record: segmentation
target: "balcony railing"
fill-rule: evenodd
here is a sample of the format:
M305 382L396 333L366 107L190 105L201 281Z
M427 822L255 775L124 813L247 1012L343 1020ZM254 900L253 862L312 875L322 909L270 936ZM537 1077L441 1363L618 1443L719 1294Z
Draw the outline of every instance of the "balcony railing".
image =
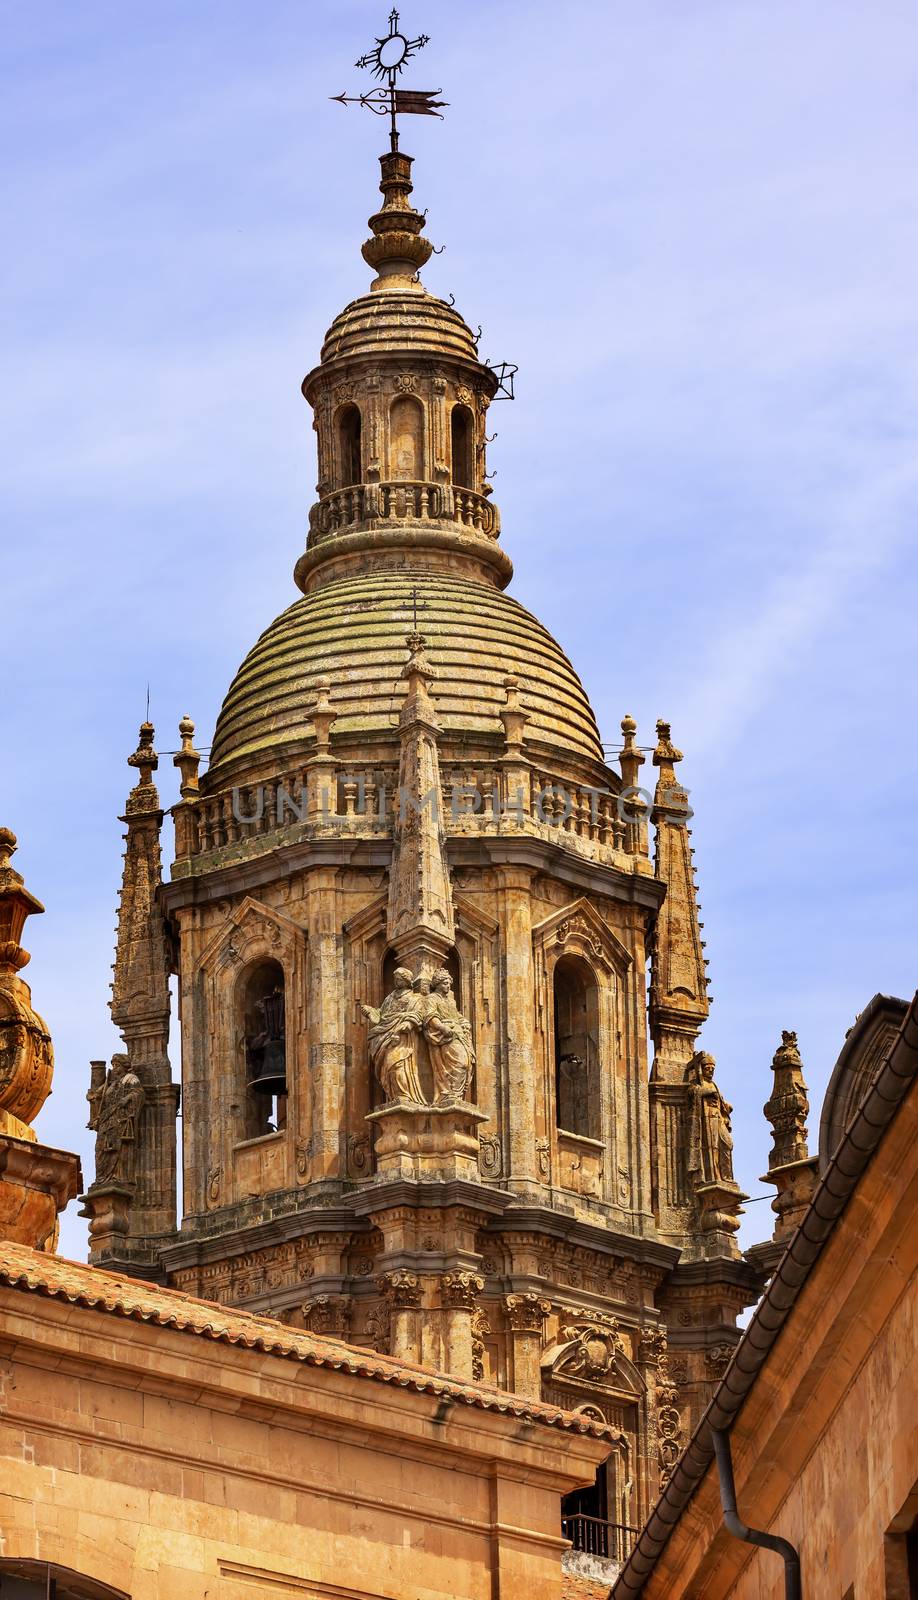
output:
M499 516L496 508L487 497L468 489L420 481L406 481L355 485L330 492L312 507L310 514L311 537L320 540L366 522L384 526L401 522L456 521L491 538L497 538L499 533Z
M562 1518L562 1536L570 1540L575 1550L602 1558L623 1563L628 1558L637 1537L638 1529L581 1514Z

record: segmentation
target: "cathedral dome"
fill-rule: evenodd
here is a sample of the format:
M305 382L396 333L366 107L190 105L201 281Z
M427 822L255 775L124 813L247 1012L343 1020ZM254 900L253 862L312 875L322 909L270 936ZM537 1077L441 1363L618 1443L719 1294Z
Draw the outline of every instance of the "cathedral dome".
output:
M421 288L414 286L380 293L368 293L354 300L335 318L326 335L321 352L322 363L397 351L408 358L418 353L441 358L452 356L464 361L478 363L478 355L474 336L462 316L452 306Z
M259 765L269 754L312 737L310 711L319 681L329 682L331 706L336 712L333 739L371 740L396 734L404 690L400 676L406 657L405 635L411 630L415 593L419 627L427 638L429 659L436 671L435 702L445 741L503 735L499 712L506 701L505 679L510 672L517 677L523 709L527 712L526 741L593 762L604 759L595 718L575 669L548 631L513 598L486 582L448 572L405 569L395 572L342 576L298 600L266 629L241 666L225 698L216 727L210 763L211 776L232 763L233 769Z

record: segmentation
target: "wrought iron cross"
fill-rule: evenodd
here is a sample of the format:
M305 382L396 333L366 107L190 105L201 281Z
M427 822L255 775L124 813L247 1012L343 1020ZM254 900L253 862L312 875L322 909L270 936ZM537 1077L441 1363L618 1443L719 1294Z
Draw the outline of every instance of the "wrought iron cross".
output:
M430 41L424 33L412 40L400 30L398 10L393 9L389 16L389 32L376 40L374 49L359 58L355 65L361 69L368 68L386 85L357 96L339 95L330 98L344 105L354 103L362 105L377 114L390 116L390 138L392 151L398 151L397 115L410 114L443 116L439 108L449 103L435 98L442 93L440 89L429 91L399 89L397 79L407 61Z

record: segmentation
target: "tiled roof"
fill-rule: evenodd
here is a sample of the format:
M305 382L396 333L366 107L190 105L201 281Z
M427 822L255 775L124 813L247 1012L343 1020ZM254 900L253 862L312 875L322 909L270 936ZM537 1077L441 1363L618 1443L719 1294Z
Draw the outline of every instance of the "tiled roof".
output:
M421 1366L403 1362L335 1339L288 1327L271 1317L228 1308L174 1290L163 1288L0 1240L0 1286L57 1299L100 1312L149 1323L225 1343L385 1383L601 1439L613 1439L613 1431L587 1417L516 1396L485 1385L453 1379Z

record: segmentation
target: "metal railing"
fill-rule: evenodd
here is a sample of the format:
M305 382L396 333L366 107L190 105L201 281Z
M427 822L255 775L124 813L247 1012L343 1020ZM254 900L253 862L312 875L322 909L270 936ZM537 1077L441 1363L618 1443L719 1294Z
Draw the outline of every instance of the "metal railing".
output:
M570 1540L575 1550L609 1560L624 1562L632 1550L638 1529L582 1514L576 1514L562 1518L562 1536Z

